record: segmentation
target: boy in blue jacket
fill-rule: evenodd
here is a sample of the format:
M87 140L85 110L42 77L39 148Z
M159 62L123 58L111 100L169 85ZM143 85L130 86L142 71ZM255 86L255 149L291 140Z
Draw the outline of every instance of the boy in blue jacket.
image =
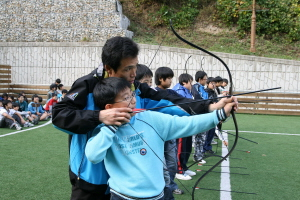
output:
M107 171L110 177L108 183L110 187L111 197L112 200L123 199L155 199L159 200L163 199L164 180L163 173L164 142L172 139L190 136L199 132L208 130L216 126L222 120L226 119L235 103L229 103L223 108L207 114L184 117L173 116L152 111L146 111L135 114L133 112L129 122L119 126L110 126L102 124L98 126L93 132L94 137L90 138L86 144L85 153L89 161L96 164L104 161ZM135 109L137 101L134 94L130 89L130 84L122 78L110 77L96 84L93 94L95 103L100 109L127 108Z

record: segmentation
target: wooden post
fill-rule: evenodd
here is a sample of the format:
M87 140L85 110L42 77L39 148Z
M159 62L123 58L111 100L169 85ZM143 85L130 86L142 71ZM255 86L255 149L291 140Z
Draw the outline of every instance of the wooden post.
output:
M255 0L253 0L252 16L251 19L252 19L251 26L251 43L250 52L256 52L255 45L256 29L256 11L255 6L256 8L256 4Z

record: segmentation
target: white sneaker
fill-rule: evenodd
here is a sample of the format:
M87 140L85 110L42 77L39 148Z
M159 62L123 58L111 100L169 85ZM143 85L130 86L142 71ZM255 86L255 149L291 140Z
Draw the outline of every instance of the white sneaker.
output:
M180 174L176 173L175 177L176 179L185 180L190 180L193 178L191 177L187 174Z
M22 127L17 123L15 123L16 130L22 130Z
M197 163L201 164L205 164L206 162L206 161L202 159L203 160L201 160Z
M29 126L28 122L24 122L26 123L22 126L25 127L29 127Z
M196 174L197 173L190 170L186 170L188 171L185 171L185 175L186 174L190 176L195 176Z
M213 140L211 142L212 145L217 144L217 142Z
M28 127L33 127L35 125L33 124L28 122Z

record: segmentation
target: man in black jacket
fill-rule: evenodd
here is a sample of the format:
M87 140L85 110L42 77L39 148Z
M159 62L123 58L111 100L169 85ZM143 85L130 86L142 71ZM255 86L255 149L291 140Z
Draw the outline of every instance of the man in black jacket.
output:
M99 165L94 165L87 162L84 152L85 145L93 129L101 123L109 125L119 125L129 122L131 109L129 108L119 108L104 110L100 110L94 105L92 93L96 83L107 77L119 77L124 78L132 84L132 90L142 99L155 100L151 102L160 102L155 104L145 103L141 108L148 108L154 105L167 105L185 102L192 102L193 100L170 95L165 91L156 91L149 87L146 83L141 84L135 80L136 72L136 66L138 63L138 45L130 39L125 37L115 37L107 40L102 50L102 60L103 64L89 74L80 78L73 83L72 87L62 102L57 103L54 107L52 120L53 124L71 135L69 139L70 147L70 178L72 185L72 192L71 199L86 199L90 200L103 199L109 199L106 182L107 178L107 174L105 170L104 164ZM221 109L226 103L233 102L234 98L221 100L218 104L211 104L211 101L195 102L160 110L162 112L181 115L185 114L206 113L217 109Z

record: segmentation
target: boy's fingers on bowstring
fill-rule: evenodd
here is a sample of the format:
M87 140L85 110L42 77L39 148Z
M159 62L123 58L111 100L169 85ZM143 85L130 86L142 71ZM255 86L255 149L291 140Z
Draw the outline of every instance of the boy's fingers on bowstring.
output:
M111 109L101 110L99 114L99 121L107 125L115 125L119 126L130 121L131 116L130 116L129 112L132 112L132 109L128 108L113 108Z
M237 104L235 103L237 102L232 101L234 102L228 103L224 106L224 109L227 116L228 117L229 117L232 109L234 109Z

